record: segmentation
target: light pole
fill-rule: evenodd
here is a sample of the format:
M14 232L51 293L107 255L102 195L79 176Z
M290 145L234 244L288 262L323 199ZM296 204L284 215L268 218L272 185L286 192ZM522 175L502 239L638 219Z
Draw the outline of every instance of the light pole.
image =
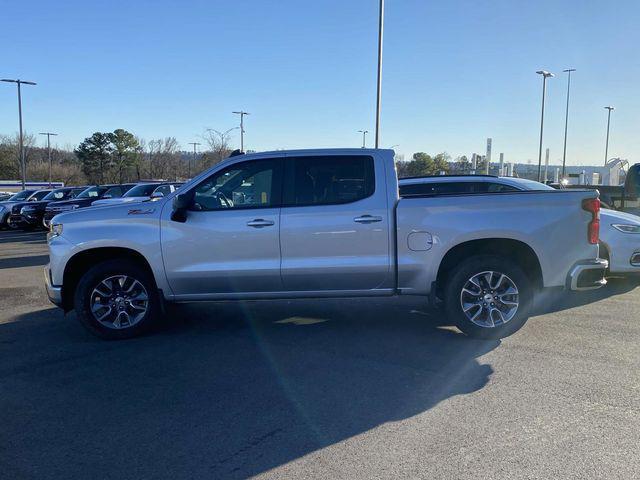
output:
M605 152L604 165L607 166L608 156L609 134L610 130L610 123L611 113L615 108L612 106L603 107L608 110L607 123L606 141Z
M40 135L46 135L47 137L47 150L48 154L49 172L49 187L52 187L52 164L51 153L50 140L50 136L57 136L57 134L56 133L46 132L41 132Z
M241 149L240 147L241 152L244 152L244 134L245 132L243 124L243 119L245 115L249 115L251 113L240 110L242 111L235 111L231 113L240 115L240 120L241 140Z
M562 71L568 73L567 93L566 104L565 124L564 135L563 159L562 168L562 178L565 178L566 170L566 155L567 139L568 123L569 103L570 93L571 73L577 70L575 69L566 69Z
M380 113L381 105L381 88L382 66L383 33L384 25L384 0L379 0L379 15L378 48L377 84L376 109L375 132L375 149L379 148Z
M26 164L24 156L23 137L22 117L21 94L21 84L36 85L36 82L27 81L23 81L19 79L1 79L2 82L15 83L17 84L18 101L19 115L19 157L21 169L22 179L22 189L24 190L26 187Z
M197 152L197 146L201 145L200 143L196 142L189 142L189 144L193 145L193 155L194 163L196 158ZM189 161L188 168L188 177L191 178L191 161Z
M369 132L366 130L358 130L358 132L363 134L362 144L362 148L366 148L366 134Z
M546 92L546 80L550 77L554 77L554 74L550 72L542 70L535 72L543 76L542 102L541 115L540 134L539 143L538 174L537 178L539 183L541 180L542 158L543 133L544 119L545 102Z

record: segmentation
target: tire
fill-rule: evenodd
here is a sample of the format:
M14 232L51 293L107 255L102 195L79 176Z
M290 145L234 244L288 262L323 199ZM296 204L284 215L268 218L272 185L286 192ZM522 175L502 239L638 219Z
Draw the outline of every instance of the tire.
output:
M81 277L74 295L74 307L79 321L93 334L101 338L110 340L132 338L147 332L157 321L160 313L160 300L154 280L147 270L128 260L116 259L102 262L92 267Z
M471 337L483 339L500 339L513 334L523 326L529 318L533 297L533 283L515 262L497 255L479 255L465 259L449 273L444 289L444 305L447 316L462 332Z

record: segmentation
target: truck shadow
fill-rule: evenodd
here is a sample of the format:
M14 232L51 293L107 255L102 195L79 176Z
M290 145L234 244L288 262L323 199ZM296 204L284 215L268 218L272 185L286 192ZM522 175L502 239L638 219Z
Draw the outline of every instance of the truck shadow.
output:
M484 388L494 370L479 358L499 346L499 341L475 341L440 326L440 319L394 299L391 303L382 300L296 301L177 306L171 309L169 322L154 335L122 342L103 342L88 335L74 322L52 309L22 316L0 327L0 342L6 347L0 356L0 376L3 380L2 415L3 430L15 451L5 452L17 471L55 472L58 478L72 477L80 472L99 478L127 478L134 470L140 478L247 478L384 424L423 413L444 400Z
M578 307L589 304L595 303L610 297L624 294L638 287L640 283L640 278L617 278L609 278L606 286L596 290L581 292L568 292L561 290L551 290L542 292L537 301L534 310L534 315L542 315Z

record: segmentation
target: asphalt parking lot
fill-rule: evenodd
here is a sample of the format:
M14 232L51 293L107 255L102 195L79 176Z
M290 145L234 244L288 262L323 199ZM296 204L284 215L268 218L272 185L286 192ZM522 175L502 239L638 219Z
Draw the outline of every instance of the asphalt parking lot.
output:
M48 261L43 233L0 232L0 477L8 479L161 478L328 478L529 479L640 478L640 289L629 281L612 281L607 288L587 295L548 299L542 311L515 335L502 341L478 341L465 338L414 299L264 302L175 307L160 331L140 339L106 343L86 333L71 314L66 317L47 302L42 283L42 266Z

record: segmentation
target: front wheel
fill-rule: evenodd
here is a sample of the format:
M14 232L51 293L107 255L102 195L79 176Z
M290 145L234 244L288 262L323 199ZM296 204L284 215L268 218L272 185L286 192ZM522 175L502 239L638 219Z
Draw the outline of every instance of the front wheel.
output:
M510 260L496 255L478 255L462 261L448 276L444 291L444 302L447 315L463 333L476 338L489 339L504 338L516 332L526 323L530 313L533 296L533 288L530 280L517 264Z
M110 260L98 264L88 270L80 279L74 297L74 305L79 321L94 335L107 339L122 339L137 336L148 330L153 325L160 311L158 294L152 276L143 268L129 261L123 260Z

